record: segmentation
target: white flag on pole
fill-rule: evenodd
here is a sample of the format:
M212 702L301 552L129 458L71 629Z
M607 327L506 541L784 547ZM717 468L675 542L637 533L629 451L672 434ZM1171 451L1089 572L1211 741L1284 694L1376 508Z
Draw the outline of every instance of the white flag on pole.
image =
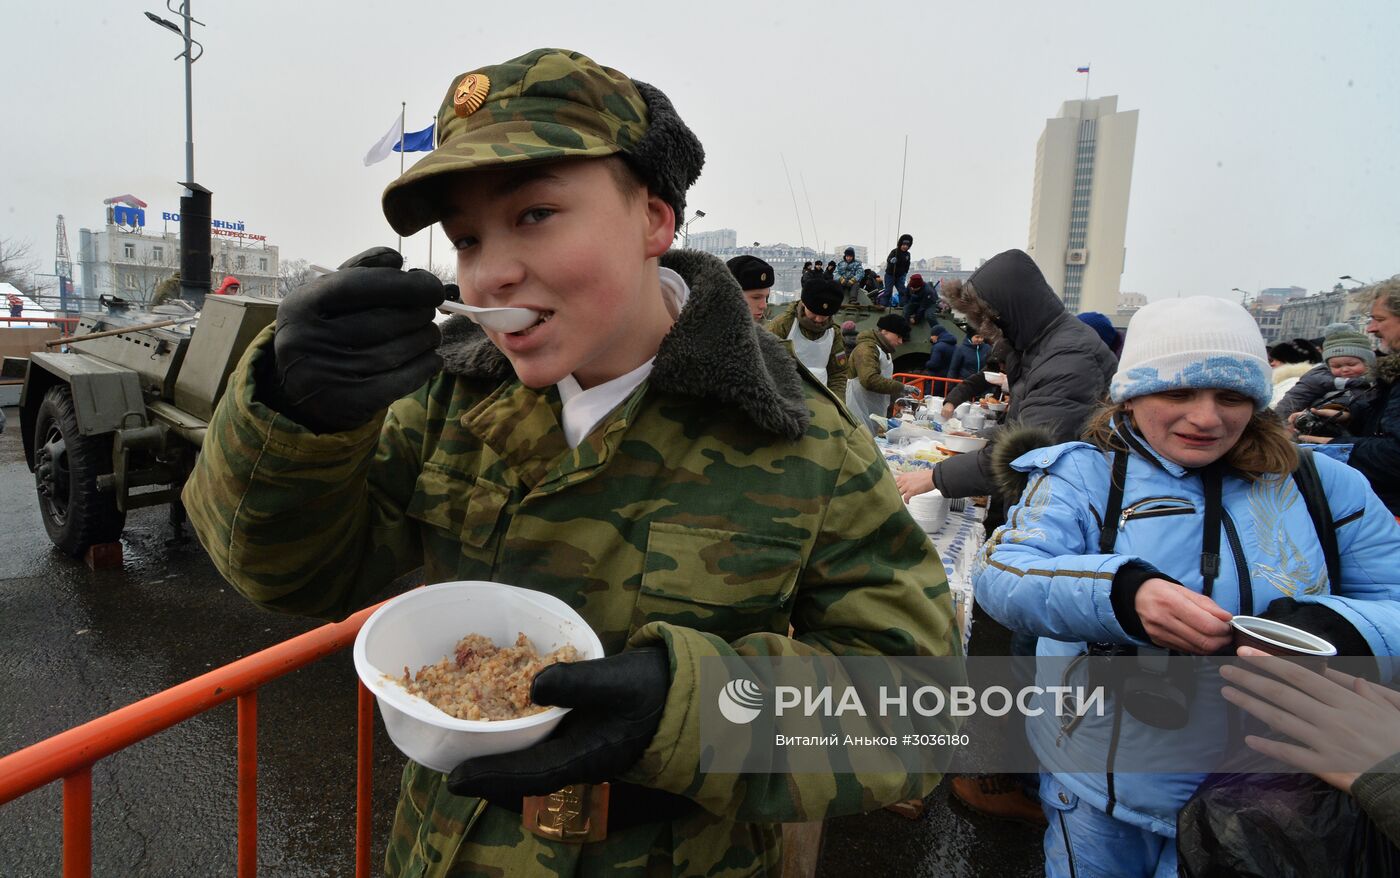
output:
M395 119L390 128L380 140L373 145L364 157L364 165L369 166L379 162L393 155L395 145L399 143L402 135L401 129L402 121L402 115L399 119Z

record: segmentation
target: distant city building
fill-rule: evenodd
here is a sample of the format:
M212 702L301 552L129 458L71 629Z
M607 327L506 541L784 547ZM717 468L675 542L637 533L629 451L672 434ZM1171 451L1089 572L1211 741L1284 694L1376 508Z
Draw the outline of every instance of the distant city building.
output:
M1286 302L1307 296L1307 291L1305 287L1291 286L1279 288L1267 288L1259 291L1254 300L1267 307L1275 307L1280 306Z
M181 267L178 214L162 214L121 204L107 206L105 226L97 230L79 229L78 262L84 298L91 304L99 295L109 294L137 302L149 302L158 284ZM211 284L214 289L230 274L239 278L242 294L276 297L279 266L278 247L266 243L265 236L245 231L240 223L215 220L211 244ZM155 222L162 223L157 232Z
M835 254L835 259L839 262L844 255L844 251L848 247L852 248L855 252L855 259L863 264L867 268L872 267L869 263L869 252L867 246L849 243L837 246L833 251Z
M1374 298L1374 290L1369 287L1346 289L1337 284L1331 291L1293 299L1280 305L1276 340L1286 340L1296 338L1317 338L1323 336L1323 328L1330 323L1347 323L1360 330L1369 318L1370 307Z
M1271 345L1279 341L1282 317L1282 306L1267 304L1257 297L1247 305L1247 309L1258 325L1262 338L1267 345Z
M942 272L961 272L961 258L952 256L938 256L932 258L929 263L932 270Z
M722 229L689 233L685 243L688 248L705 252L713 253L719 250L736 248L737 242L737 233L735 229Z
M1130 313L1148 305L1148 300L1145 294L1129 292L1119 293L1117 311Z
M821 253L813 249L784 243L768 245L724 248L708 251L725 261L737 255L748 254L764 260L773 266L775 277L774 292L800 293L802 268L805 262L819 260L823 263L834 260L836 256Z
M1049 119L1037 144L1028 252L1071 312L1099 311L1105 313L1115 311L1125 259L1126 224L1138 117L1138 110L1118 112L1116 95L1098 99L1066 101L1056 118Z

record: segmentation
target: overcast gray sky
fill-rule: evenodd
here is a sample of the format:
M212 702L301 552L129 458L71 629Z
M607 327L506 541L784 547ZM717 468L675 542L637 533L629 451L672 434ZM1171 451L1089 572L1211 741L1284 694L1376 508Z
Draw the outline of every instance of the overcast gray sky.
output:
M915 235L915 256L956 255L968 266L1005 248L1026 247L1036 139L1062 101L1084 96L1083 64L1092 64L1091 96L1119 95L1119 108L1140 110L1122 289L1160 297L1294 284L1328 289L1341 274L1374 280L1400 270L1400 2L1219 2L767 2L408 2L195 0L206 55L194 66L196 178L214 192L214 215L268 236L283 256L332 265L368 246L395 242L379 208L379 194L398 171L397 157L366 169L361 158L408 103L408 130L425 127L455 75L542 46L569 47L663 89L706 147L709 160L688 201L708 214L691 229L735 228L740 242L861 243L883 254L901 229ZM55 216L64 213L75 252L79 227L101 225L103 198L131 192L151 204L148 218L177 209L184 164L183 80L178 38L144 19L146 9L173 18L156 0L69 0L54 4L3 2L6 42L0 69L6 92L0 163L4 179L0 237L31 241L43 271L52 271ZM423 233L403 244L409 262L426 263L428 238ZM896 228L904 135L910 142L902 221ZM800 230L781 160L785 155L800 206ZM435 262L448 262L446 241L434 241Z

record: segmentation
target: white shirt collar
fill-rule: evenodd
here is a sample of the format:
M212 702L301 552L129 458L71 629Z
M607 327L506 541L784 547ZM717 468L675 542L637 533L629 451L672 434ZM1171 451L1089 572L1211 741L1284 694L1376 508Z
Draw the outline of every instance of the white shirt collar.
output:
M576 448L606 416L631 395L634 390L649 376L654 364L654 356L635 369L623 375L585 390L571 373L557 383L562 405L561 417L566 439L571 448ZM671 269L659 268L662 295L673 318L677 317L688 299L689 289L683 278Z

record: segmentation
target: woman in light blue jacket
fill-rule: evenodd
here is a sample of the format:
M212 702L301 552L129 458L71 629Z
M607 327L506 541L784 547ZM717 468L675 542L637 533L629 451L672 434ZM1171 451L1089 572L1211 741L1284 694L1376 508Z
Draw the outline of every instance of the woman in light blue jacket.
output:
M1400 652L1400 528L1358 472L1320 455L1311 459L1322 488L1341 564L1332 578L1306 501L1292 477L1299 455L1276 418L1266 411L1272 390L1265 346L1253 319L1238 305L1208 296L1154 302L1134 314L1107 405L1092 422L1083 441L1036 449L1009 462L1027 480L1019 502L984 547L975 569L975 594L989 614L1012 629L1039 635L1039 656L1104 655L1136 650L1140 657L1167 649L1194 656L1228 653L1232 614L1267 616L1330 639L1342 655L1392 656ZM1102 765L1101 771L1044 773L1040 795L1050 822L1045 841L1047 876L1176 876L1176 815L1205 775L1121 773L1172 743L1206 766L1227 749L1227 712L1216 688L1197 686L1185 733L1168 739L1111 699L1104 717L1088 716L1068 732L1051 712L1027 720L1027 735L1043 766ZM1059 685L1063 659L1043 685Z

